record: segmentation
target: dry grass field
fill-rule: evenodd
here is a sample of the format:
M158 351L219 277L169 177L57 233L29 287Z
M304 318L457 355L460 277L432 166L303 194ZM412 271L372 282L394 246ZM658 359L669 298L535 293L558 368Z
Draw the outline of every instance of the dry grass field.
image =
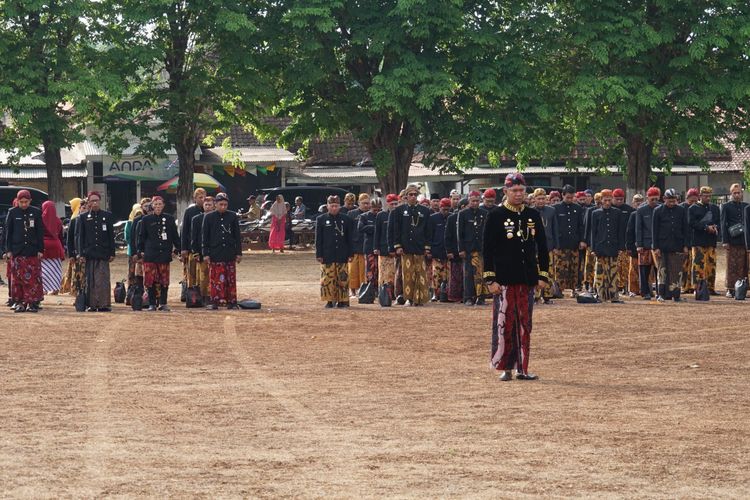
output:
M39 315L0 313L0 497L140 497L497 498L616 497L633 498L750 497L750 302L740 303L720 297L708 303L659 304L627 299L624 305L576 305L569 298L535 310L530 367L542 378L535 382L500 382L488 366L490 308L440 304L419 308L364 306L325 311L318 299L318 267L309 251L276 255L253 251L240 265L239 292L263 302L262 311L186 310L172 297L173 312L137 313L118 305L113 313L74 313L71 297L48 297ZM124 258L117 258L112 278L124 275ZM178 263L173 264L173 285L178 281Z

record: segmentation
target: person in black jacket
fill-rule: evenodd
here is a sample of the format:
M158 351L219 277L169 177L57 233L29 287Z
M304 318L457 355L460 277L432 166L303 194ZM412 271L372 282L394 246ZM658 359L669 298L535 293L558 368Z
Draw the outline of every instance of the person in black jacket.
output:
M651 291L651 282L652 276L655 276L655 265L653 260L652 247L652 222L653 212L657 206L662 193L658 187L650 187L647 192L647 202L638 208L636 212L636 246L638 254L639 277L641 296L644 300L651 300L652 296ZM658 276L656 279L658 285Z
M19 190L16 197L18 206L11 208L8 212L5 223L6 233L4 250L6 258L10 260L11 272L10 283L14 312L18 313L27 312L38 312L38 307L43 298L41 260L44 249L44 226L42 220L42 212L38 208L31 206L31 193L27 190Z
M325 307L330 308L334 307L343 308L349 307L349 287L348 264L351 260L354 252L353 243L354 226L351 218L340 212L340 200L338 196L332 195L327 198L328 212L317 218L316 225L316 258L321 265L321 299L326 302Z
M170 264L174 253L180 253L180 238L177 231L177 224L175 219L172 215L164 213L164 200L159 196L154 196L151 202L153 213L143 217L140 222L140 234L138 238L138 252L143 261L144 284L149 296L149 311L157 310L156 284L160 287L158 300L159 304L158 309L162 311L170 311L167 303L168 291L170 280Z
M505 186L506 201L488 214L483 237L484 278L493 297L493 310L490 364L501 372L500 381L509 381L512 377L512 369L516 369L516 378L523 380L533 380L539 378L528 371L534 290L538 286L544 288L549 284L549 260L544 225L538 212L523 205L526 194L525 180L520 173L506 175Z
M197 271L198 259L197 254L191 253L191 244L192 238L191 234L192 228L192 221L195 216L203 212L203 205L206 194L205 189L201 188L194 189L193 200L195 202L185 209L182 219L180 236L181 260L183 264L183 280L189 288L197 285Z
M215 208L214 198L210 196L206 196L203 201L203 211L194 216L191 222L190 234L191 234L190 252L197 256L196 273L196 286L200 289L204 305L210 303L210 295L209 286L210 282L209 275L209 267L202 255L202 227L205 214L213 212Z
M692 280L692 264L691 260L692 248L692 230L689 221L689 208L697 202L699 198L699 191L695 188L689 188L684 199L686 200L679 204L685 209L686 221L685 220L687 234L686 235L686 245L688 252L683 264L683 268L681 282L681 294L694 293L694 286Z
M640 294L639 278L638 255L636 247L636 235L635 231L636 213L637 210L643 202L643 195L639 194L635 194L632 199L632 204L633 210L628 217L625 236L625 246L629 261L627 279L627 290L630 297L634 297Z
M622 219L620 226L622 237L623 246L618 254L617 271L618 281L618 285L623 293L627 293L627 286L629 266L629 257L625 245L625 234L630 214L634 211L633 207L625 202L625 193L623 189L618 188L613 190L613 199L612 206L621 211Z
M462 198L458 203L458 209L451 213L446 220L445 237L444 239L448 264L449 275L448 282L448 302L461 302L463 299L463 288L464 284L463 269L463 259L459 256L458 245L458 235L457 226L459 213L468 205L468 198Z
M377 217L382 208L382 203L380 199L376 198L370 202L370 210L360 215L358 224L357 231L362 241L362 247L365 258L365 282L376 289L378 285L378 257L374 252L374 236Z
M76 245L79 261L84 264L85 288L87 311L92 312L96 311L105 312L111 311L111 300L110 263L115 259L115 249L113 224L114 219L111 213L100 208L101 197L98 192L90 192L87 197L88 213L81 215L76 227Z
M430 301L436 301L439 299L441 287L447 291L448 282L447 255L445 244L445 236L447 220L450 215L451 202L449 198L442 198L439 202L439 210L430 216L430 222L432 226L432 237L431 248L433 272L433 280L432 284L433 294Z
M552 207L556 210L559 248L555 251L555 269L554 274L562 291L568 289L573 290L573 297L577 288L580 251L585 250L587 245L585 241L584 209L575 203L575 189L569 185L563 187L563 201Z
M689 208L689 219L692 232L692 243L691 268L693 284L697 288L699 281L705 280L711 295L719 295L715 290L716 270L716 248L719 234L720 210L716 205L710 203L713 190L708 186L701 186L700 191L700 201Z
M600 301L610 301L614 303L623 303L619 298L619 287L617 279L617 260L620 250L624 245L623 238L624 234L620 227L622 223L622 214L620 210L612 206L613 193L610 189L601 190L601 208L593 210L590 217L590 236L589 247L595 259L595 268L594 287Z
M238 309L237 300L236 277L237 264L241 263L242 255L242 237L239 224L239 217L235 212L228 210L229 203L228 196L224 193L218 193L215 198L216 210L204 216L202 227L202 248L201 255L204 261L209 265L210 297L211 303L207 305L207 309L217 310L220 304L225 303L228 309Z
M417 203L418 187L410 184L406 189L407 203L391 212L389 219L389 227L393 235L393 246L397 255L401 256L401 264L403 283L403 295L407 305L422 306L429 300L426 271L425 256L430 256L430 245L432 238L432 229L429 219L430 213L428 208Z
M357 229L360 216L370 210L370 196L366 193L360 193L358 200L358 207L350 209L345 212L340 210L352 219L354 232L353 236L353 249L354 253L351 261L348 265L349 283L351 290L350 296L355 297L360 287L366 280L365 260L365 255L363 247L363 239Z
M487 211L480 207L481 192L477 191L471 191L468 197L469 202L468 207L459 212L457 223L457 242L459 255L463 262L463 273L464 277L463 292L463 304L469 306L484 305L484 296L488 293L484 284L481 250L482 246L482 240Z
M661 302L672 299L676 302L680 301L681 276L683 263L687 256L686 237L687 229L685 209L677 204L677 192L673 189L666 189L664 196L664 204L657 207L653 212L652 231L652 246L658 269L658 292L657 300Z
M377 255L378 259L378 281L379 287L386 287L388 294L391 299L395 299L394 289L396 274L395 250L389 245L388 234L388 222L390 211L395 209L398 204L398 195L389 193L386 197L387 210L382 211L376 216L373 240L373 253Z
M79 218L87 212L87 204L85 198L73 198L70 203L73 211L65 236L65 248L66 254L69 259L63 281L61 292L70 294L76 296L84 283L83 267L78 260L78 254L76 246L76 230Z
M735 282L739 279L748 278L748 260L746 256L743 217L744 211L748 204L742 201L742 191L739 184L734 184L730 186L731 200L721 206L721 229L723 248L725 248L727 257L726 278L727 297L734 297Z

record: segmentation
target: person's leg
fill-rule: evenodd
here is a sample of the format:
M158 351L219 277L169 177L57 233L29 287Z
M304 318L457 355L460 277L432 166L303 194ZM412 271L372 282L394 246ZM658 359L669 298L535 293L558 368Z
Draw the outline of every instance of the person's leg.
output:
M715 286L716 284L716 247L707 247L705 250L705 267L704 274L705 274L710 294L716 294Z
M465 305L474 305L476 299L475 295L475 271L470 254L463 258L463 300Z
M336 275L335 285L336 284L337 297L336 301L338 302L337 307L349 307L349 299L348 290L350 286L349 280L348 267L346 263L338 263L334 265L334 271Z

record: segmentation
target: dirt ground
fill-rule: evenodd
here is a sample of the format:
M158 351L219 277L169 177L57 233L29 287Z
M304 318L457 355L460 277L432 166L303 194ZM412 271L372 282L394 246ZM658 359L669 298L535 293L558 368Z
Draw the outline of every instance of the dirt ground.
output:
M0 313L0 495L4 497L414 497L511 498L551 497L748 498L750 491L750 305L718 297L708 303L660 304L627 299L624 305L575 305L569 298L535 310L530 366L540 381L501 383L488 365L490 308L435 304L419 309L355 305L349 310L324 311L318 299L318 268L310 252L274 255L255 251L240 264L240 295L261 300L262 311L189 311L172 299L173 313L135 313L118 305L113 313L74 313L71 297L49 297L39 315ZM112 278L124 275L124 258L115 263ZM173 281L176 286L178 265L173 265Z

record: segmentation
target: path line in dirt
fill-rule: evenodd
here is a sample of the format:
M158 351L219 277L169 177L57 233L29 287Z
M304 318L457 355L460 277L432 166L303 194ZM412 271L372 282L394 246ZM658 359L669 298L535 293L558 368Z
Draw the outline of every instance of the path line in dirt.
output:
M722 327L714 327L701 329L689 330L683 329L664 332L640 335L629 335L596 339L590 339L582 341L565 342L566 347L577 345L609 344L634 340L649 339L663 337L677 336L683 334L688 335L724 331L731 331L736 330L738 333L744 330L750 329L750 324L742 324L738 325L733 325ZM602 335L606 335L606 332L601 332Z

